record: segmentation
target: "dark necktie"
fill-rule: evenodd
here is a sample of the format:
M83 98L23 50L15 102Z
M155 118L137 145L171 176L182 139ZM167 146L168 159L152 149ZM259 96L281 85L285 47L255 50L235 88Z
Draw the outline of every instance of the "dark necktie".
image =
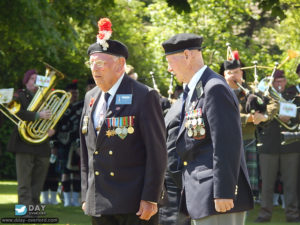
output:
M189 88L187 84L186 86L183 93L183 97L182 108L181 113L180 124L180 128L184 119L185 111L185 106L187 97L189 92Z
M108 100L110 96L110 95L107 91L104 96L106 105L106 111L108 107Z

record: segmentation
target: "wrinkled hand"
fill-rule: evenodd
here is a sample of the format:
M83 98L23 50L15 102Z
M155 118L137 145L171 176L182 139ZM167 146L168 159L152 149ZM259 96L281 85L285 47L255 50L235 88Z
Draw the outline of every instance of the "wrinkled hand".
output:
M216 199L214 200L215 206L215 210L218 212L224 213L230 210L234 207L233 199Z
M152 203L147 201L141 200L140 205L139 211L136 214L140 219L145 220L149 220L152 216L156 214L158 210L157 208L157 204Z
M253 123L256 125L262 122L268 121L267 120L267 119L263 114L258 112L259 111L256 111L253 116Z
M39 112L39 115L41 119L49 119L51 116L52 115L50 110L46 110Z
M55 134L55 130L53 129L49 129L48 132L48 136L51 137Z
M82 205L82 209L85 213L86 207L86 202L83 202Z

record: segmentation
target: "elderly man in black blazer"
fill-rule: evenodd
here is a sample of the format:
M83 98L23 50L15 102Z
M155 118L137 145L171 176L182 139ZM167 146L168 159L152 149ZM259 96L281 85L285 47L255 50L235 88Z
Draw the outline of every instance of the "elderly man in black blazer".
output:
M160 105L158 92L132 79L125 74L125 64L128 57L128 49L123 43L113 40L106 40L104 44L97 42L88 47L89 62L94 80L97 86L86 94L82 115L80 132L81 148L81 170L83 211L88 215L92 216L92 224L111 225L156 225L158 220L157 211L157 205L162 195L162 189L166 164L166 152L164 119Z
M236 225L244 224L245 212L253 207L253 200L246 167L243 148L238 102L236 97L224 79L209 68L204 64L201 51L202 37L194 34L177 34L162 44L165 51L169 71L174 73L179 81L187 84L184 92L181 119L181 125L176 144L176 150L183 166L183 189L180 208L190 216L194 225L210 224L217 225Z

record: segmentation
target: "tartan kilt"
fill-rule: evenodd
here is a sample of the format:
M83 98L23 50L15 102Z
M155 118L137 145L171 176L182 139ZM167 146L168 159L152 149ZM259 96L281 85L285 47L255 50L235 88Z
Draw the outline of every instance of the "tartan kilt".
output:
M253 191L258 191L259 189L258 180L258 156L256 144L256 140L255 139L251 139L249 140L244 140L244 146L246 162L247 167L249 176L250 184Z

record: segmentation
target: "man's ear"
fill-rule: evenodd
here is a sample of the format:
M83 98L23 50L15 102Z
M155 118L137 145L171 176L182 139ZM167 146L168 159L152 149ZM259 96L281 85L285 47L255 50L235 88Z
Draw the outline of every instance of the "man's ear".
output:
M126 61L124 57L119 57L118 60L117 72L119 72L123 70L124 70Z
M190 59L191 55L191 51L190 51L186 49L186 51L185 49L183 53L186 60Z

